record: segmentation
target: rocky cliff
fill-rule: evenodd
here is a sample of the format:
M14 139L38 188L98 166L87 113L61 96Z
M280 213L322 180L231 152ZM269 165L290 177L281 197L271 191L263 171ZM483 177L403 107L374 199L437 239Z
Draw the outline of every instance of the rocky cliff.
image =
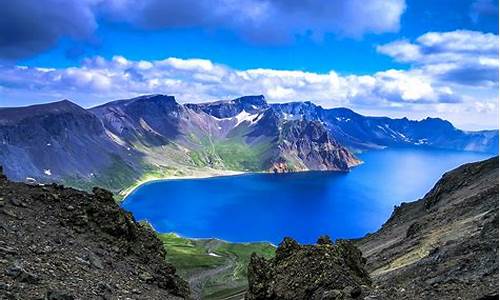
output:
M322 123L318 121L308 121L301 119L302 120L289 121L283 124L280 136L277 143L279 153L276 157L275 161L279 163L284 161L293 166L297 170L324 170L347 171L352 167L358 165L361 161L356 158L348 149L337 142Z
M249 284L248 299L454 299L498 299L499 262L498 258L499 194L498 156L482 162L467 164L445 174L428 194L420 200L397 207L388 221L375 233L353 242L358 248L343 240L334 244L324 238L315 245L300 246L292 240L286 238L276 252L276 259L266 260L254 255L249 266Z
M36 186L10 182L1 174L0 179L0 299L61 299L179 299L188 297L189 293L186 283L176 275L175 268L165 262L165 251L162 243L148 227L138 224L130 213L123 211L114 201L111 193L97 188L90 194L78 191L58 185Z

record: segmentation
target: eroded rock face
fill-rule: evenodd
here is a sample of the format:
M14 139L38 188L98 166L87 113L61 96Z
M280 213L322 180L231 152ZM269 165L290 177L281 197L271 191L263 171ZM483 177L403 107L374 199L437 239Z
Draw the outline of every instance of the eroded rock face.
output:
M317 121L296 120L286 122L283 126L278 144L280 152L279 158L285 158L289 161L296 161L295 165L300 168L301 165L303 170L324 170L347 171L352 167L358 165L360 162L348 149L341 145L335 140L322 123Z
M184 298L189 295L187 284L175 274L175 268L164 261L165 253L163 245L149 227L137 223L131 214L122 210L115 202L111 193L103 189L95 188L92 194L78 191L58 185L38 186L9 182L5 176L0 176L0 299L138 299L175 299Z
M246 296L247 300L260 299L362 299L362 296L367 294L371 282L368 274L364 269L365 260L358 249L351 243L347 241L338 241L334 243L327 237L321 237L315 245L300 245L291 238L285 238L276 250L276 257L270 261L256 255L252 255L248 270L249 290Z

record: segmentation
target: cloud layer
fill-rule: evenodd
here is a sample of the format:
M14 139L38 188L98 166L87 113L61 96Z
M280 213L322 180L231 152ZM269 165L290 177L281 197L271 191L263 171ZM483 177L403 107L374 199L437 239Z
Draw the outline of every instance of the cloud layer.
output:
M421 36L414 42L404 40L396 41L376 48L379 52L390 56L401 62L410 63L421 69L426 74L432 76L438 80L475 86L479 85L484 86L492 86L498 84L498 36L490 33L484 33L472 31L459 30L445 33L433 32L427 33Z
M15 99L22 104L70 97L87 106L114 99L150 93L163 93L176 96L181 102L196 102L230 98L251 94L263 94L272 102L310 100L325 107L346 106L366 112L419 117L427 115L449 118L463 124L476 122L495 128L498 121L498 36L470 31L456 31L441 33L427 33L414 41L397 41L378 47L378 51L412 66L407 70L387 70L368 75L342 75L332 70L328 74L289 70L257 69L239 70L207 60L170 58L152 61L134 61L118 55L109 60L99 57L86 59L80 66L57 69L49 69L18 66L0 66L0 99Z
M128 23L139 28L150 29L179 28L201 28L207 30L226 30L231 31L247 40L257 43L280 43L290 41L296 35L311 35L315 38L321 38L326 33L336 33L347 36L360 36L366 33L377 33L398 31L400 23L400 18L406 7L404 0L335 0L331 1L315 0L132 0L18 0L4 2L0 11L0 58L13 59L30 56L47 49L62 38L87 39L91 37L97 26L97 20L104 20Z

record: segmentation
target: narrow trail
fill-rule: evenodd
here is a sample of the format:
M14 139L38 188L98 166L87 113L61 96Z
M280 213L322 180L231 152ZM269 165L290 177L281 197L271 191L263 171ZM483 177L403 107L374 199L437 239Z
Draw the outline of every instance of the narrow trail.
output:
M195 300L202 299L202 294L203 288L205 284L210 278L230 270L236 268L236 261L232 258L228 263L228 264L212 269L199 272L189 277L188 281L191 291L191 295Z

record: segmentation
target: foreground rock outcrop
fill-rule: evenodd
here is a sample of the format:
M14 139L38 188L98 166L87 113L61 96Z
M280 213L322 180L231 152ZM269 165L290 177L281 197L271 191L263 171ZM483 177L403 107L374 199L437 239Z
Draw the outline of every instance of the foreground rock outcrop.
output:
M338 241L334 244L328 237L321 237L315 245L300 245L291 238L285 238L277 249L275 258L267 260L254 254L251 258L248 271L249 290L246 296L248 300L257 299L357 299L367 292L371 283L368 273L364 269L365 260L362 256L360 251L348 241Z
M137 223L130 213L123 211L114 201L111 193L97 188L90 194L58 185L36 186L10 182L1 174L0 179L0 299L169 299L188 298L189 291L186 283L175 274L175 268L164 261L165 251L161 242L150 229Z
M254 255L249 265L249 288L247 299L439 299L498 299L499 247L499 195L498 156L482 162L467 164L445 174L428 194L423 199L397 207L388 221L375 233L354 242L338 241L335 245L326 238L321 238L316 245L299 245L291 239L285 239L277 250L275 260L266 260Z
M445 174L424 198L412 203L405 203L397 207L390 218L379 231L360 240L357 244L367 259L367 268L377 288L374 293L377 299L498 299L499 262L498 258L499 192L498 157L484 161L464 165Z

